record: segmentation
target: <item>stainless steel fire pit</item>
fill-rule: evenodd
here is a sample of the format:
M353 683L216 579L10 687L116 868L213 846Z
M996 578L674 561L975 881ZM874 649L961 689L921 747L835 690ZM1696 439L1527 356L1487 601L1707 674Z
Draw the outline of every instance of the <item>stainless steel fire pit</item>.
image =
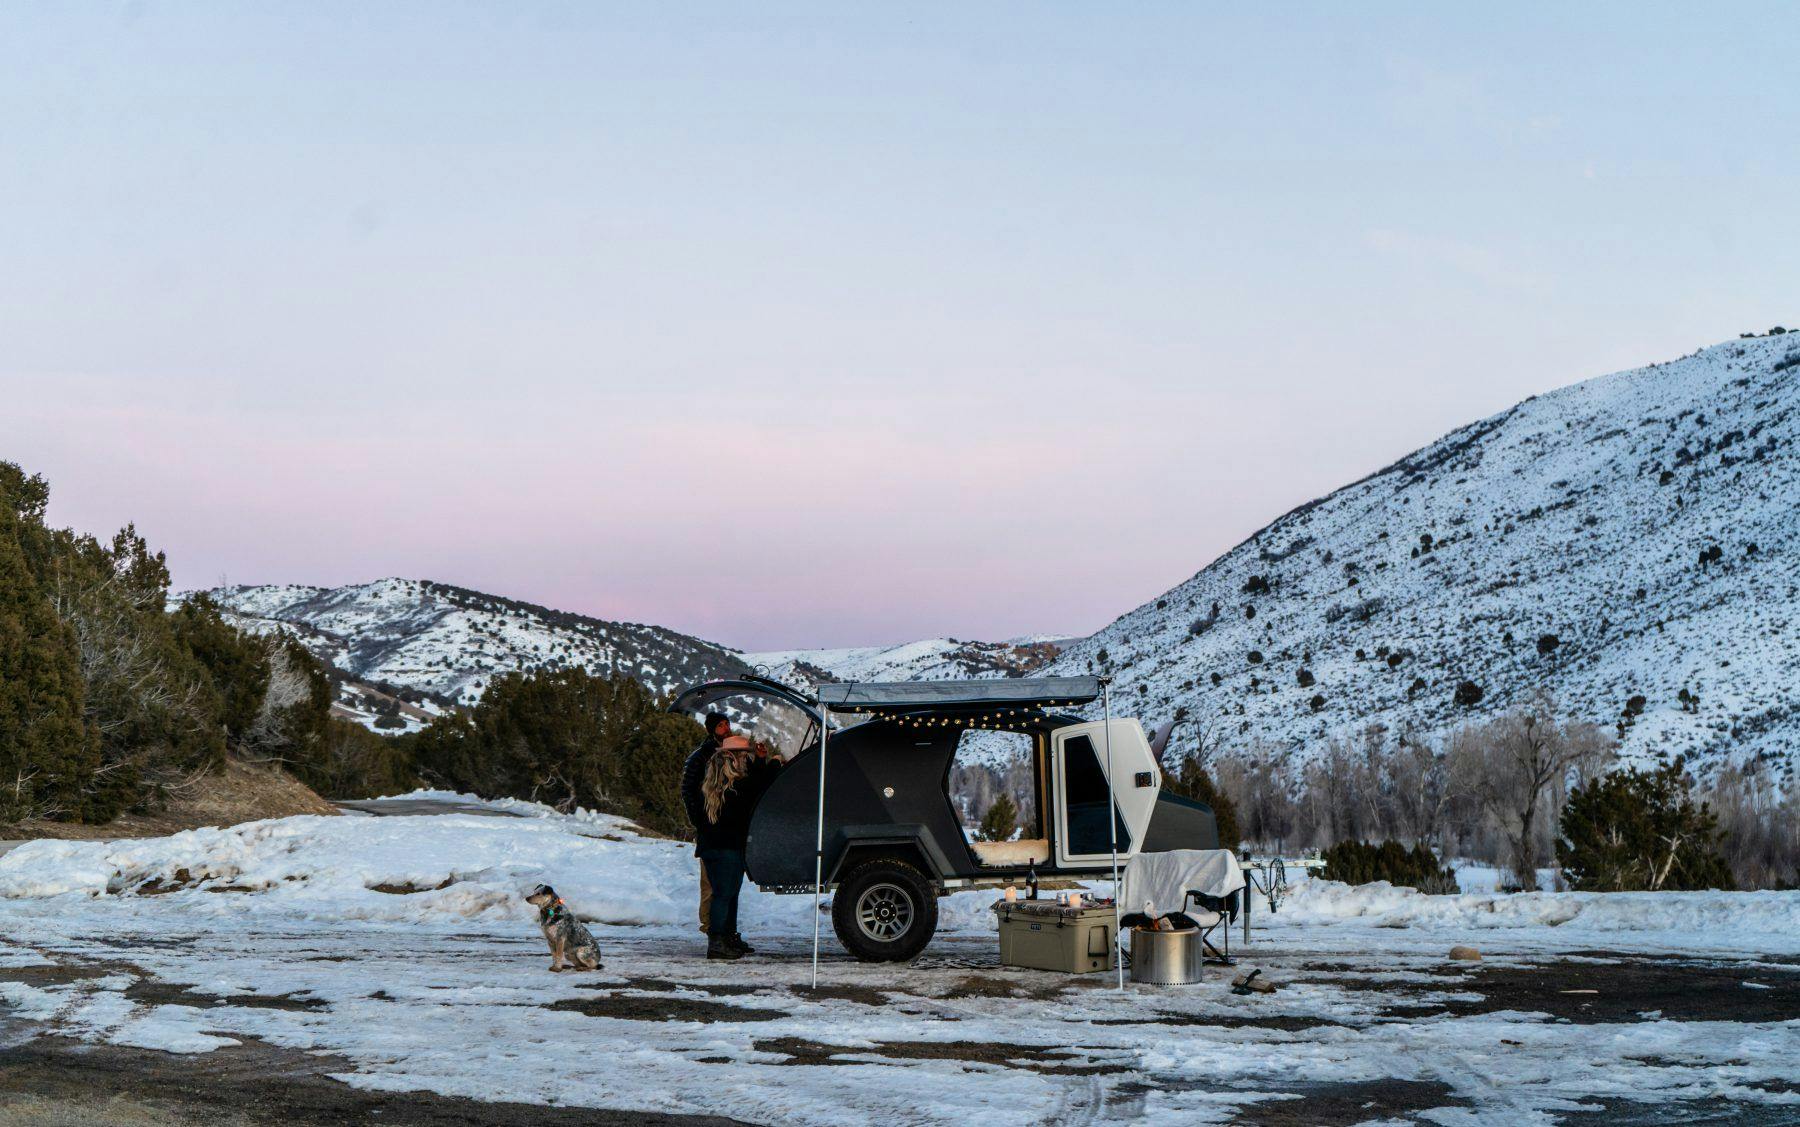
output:
M1158 931L1138 927L1131 932L1131 977L1133 981L1152 984L1189 984L1202 981L1205 949L1201 930L1197 928L1171 931Z

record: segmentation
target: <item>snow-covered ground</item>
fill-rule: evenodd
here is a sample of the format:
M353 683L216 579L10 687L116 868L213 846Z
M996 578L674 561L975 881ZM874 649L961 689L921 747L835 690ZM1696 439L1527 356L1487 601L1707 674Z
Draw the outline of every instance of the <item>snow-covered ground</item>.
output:
M1193 988L1114 987L1110 976L1067 977L999 968L986 892L946 898L941 936L913 966L856 964L826 935L820 992L809 992L812 899L745 893L744 930L764 953L739 964L706 963L692 920L696 868L687 846L644 838L616 818L428 793L364 808L451 811L416 817L299 817L124 843L31 842L0 858L0 991L15 1038L49 1034L198 1055L244 1040L327 1056L347 1084L382 1091L429 1091L484 1100L710 1114L766 1123L968 1122L1015 1123L1169 1116L1220 1122L1263 1105L1366 1097L1370 1120L1549 1123L1564 1113L1708 1098L1778 1117L1800 1112L1792 1061L1800 1057L1800 1013L1771 1011L1769 1000L1800 998L1800 893L1421 895L1406 889L1302 881L1277 915L1259 911L1241 958L1284 984L1275 995L1233 996L1222 971ZM603 972L553 975L522 891L549 880L595 928L607 957ZM1648 962L1669 996L1621 1013L1621 990ZM1443 959L1455 942L1480 946L1486 961L1473 966ZM1707 988L1682 991L1684 976L1703 974Z

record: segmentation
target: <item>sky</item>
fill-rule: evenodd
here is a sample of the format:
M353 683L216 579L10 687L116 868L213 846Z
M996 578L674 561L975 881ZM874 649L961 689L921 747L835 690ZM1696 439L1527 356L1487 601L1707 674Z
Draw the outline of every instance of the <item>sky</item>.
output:
M131 521L169 556L177 586L425 577L609 618L659 623L746 649L1089 632L1181 581L1285 511L1529 395L1800 318L1800 9L1790 5L632 4L0 2L0 455L50 479L54 521L102 534Z

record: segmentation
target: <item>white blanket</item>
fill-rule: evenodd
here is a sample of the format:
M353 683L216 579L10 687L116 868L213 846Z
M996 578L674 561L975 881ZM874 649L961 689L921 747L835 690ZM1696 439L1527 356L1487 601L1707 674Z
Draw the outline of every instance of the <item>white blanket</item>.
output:
M1242 888L1246 883L1235 854L1228 850L1173 850L1139 854L1128 861L1123 878L1123 894L1120 899L1121 910L1127 913L1143 911L1146 901L1153 906L1155 916L1187 910L1197 918L1205 914L1199 908L1186 909L1189 890L1222 898ZM1204 925L1214 921L1198 920Z

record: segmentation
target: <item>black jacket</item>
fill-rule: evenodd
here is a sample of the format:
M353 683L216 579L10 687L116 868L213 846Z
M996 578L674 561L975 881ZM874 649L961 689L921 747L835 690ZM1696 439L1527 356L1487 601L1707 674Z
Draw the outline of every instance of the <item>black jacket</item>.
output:
M716 821L706 821L703 800L700 808L701 822L696 824L696 852L714 849L745 850L751 818L762 795L771 784L780 767L779 761L753 757L748 773L727 793Z
M689 756L685 762L680 787L680 795L688 818L696 833L696 855L700 849L698 842L701 829L707 824L702 788L706 764L719 745L717 739L709 735Z

